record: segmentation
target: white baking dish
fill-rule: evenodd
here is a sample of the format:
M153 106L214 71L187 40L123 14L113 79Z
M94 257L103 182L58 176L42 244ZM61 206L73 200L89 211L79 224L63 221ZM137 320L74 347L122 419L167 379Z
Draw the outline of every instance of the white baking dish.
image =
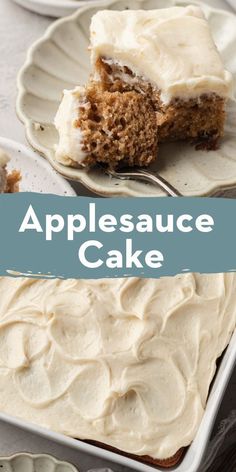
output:
M211 431L219 406L221 402L228 382L233 371L234 366L236 362L236 331L231 339L230 343L223 356L208 399L206 410L195 439L188 449L182 462L177 466L168 470L178 472L197 472L205 451ZM130 467L137 471L147 472L160 471L165 469L155 467L127 458L123 456L77 440L73 439L67 437L42 428L36 425L30 424L19 419L0 413L0 420L20 428L49 439L50 440L92 455Z

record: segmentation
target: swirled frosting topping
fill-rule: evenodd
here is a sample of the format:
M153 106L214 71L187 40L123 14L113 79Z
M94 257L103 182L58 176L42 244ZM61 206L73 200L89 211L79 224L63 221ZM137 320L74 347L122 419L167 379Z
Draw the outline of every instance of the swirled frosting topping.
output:
M160 459L170 457L181 447L190 444L197 430L203 414L211 381L216 368L216 361L229 341L236 324L235 292L236 286L236 276L232 274L207 275L189 274L155 280L149 279L55 280L1 277L0 285L0 410L73 437L99 441L130 453L149 456Z
M93 16L90 29L91 47L91 58L94 69L99 56L123 66L128 66L134 74L149 81L160 90L162 102L167 103L176 97L188 99L204 94L215 93L225 98L229 95L232 85L232 78L230 73L225 70L211 34L210 28L201 8L192 5L185 7L173 7L164 9L148 10L127 10L121 11L103 10L98 12Z

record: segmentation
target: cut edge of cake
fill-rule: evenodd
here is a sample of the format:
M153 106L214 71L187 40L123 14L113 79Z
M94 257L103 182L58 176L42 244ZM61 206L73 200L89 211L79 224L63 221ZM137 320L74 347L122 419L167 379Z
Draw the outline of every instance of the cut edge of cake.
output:
M157 158L158 136L156 130L156 115L150 100L134 90L112 92L92 81L87 87L78 87L71 91L65 90L63 98L55 119L55 125L59 134L59 143L56 150L56 158L61 162L68 165L90 167L96 165L97 163L112 167L123 166L147 166Z

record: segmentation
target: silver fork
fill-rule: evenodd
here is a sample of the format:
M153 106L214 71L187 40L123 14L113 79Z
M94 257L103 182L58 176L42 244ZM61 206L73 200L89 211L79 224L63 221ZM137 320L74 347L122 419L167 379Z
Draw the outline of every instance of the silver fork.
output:
M128 169L125 168L118 171L107 168L103 168L104 172L111 176L121 180L143 180L151 183L156 184L170 196L175 197L179 197L184 196L180 192L162 177L158 174L154 174L143 169L138 168Z

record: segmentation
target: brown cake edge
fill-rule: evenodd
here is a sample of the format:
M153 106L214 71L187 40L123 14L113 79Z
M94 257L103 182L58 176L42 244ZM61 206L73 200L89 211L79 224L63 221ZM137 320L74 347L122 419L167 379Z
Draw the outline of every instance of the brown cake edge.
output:
M159 466L165 468L169 468L175 466L179 463L183 456L186 449L184 447L180 449L172 456L168 458L164 459L157 459L150 457L152 456L145 455L141 456L133 454L131 454L116 448L97 441L94 441L86 440L85 443L98 447L128 458L136 461L144 463L150 465Z

